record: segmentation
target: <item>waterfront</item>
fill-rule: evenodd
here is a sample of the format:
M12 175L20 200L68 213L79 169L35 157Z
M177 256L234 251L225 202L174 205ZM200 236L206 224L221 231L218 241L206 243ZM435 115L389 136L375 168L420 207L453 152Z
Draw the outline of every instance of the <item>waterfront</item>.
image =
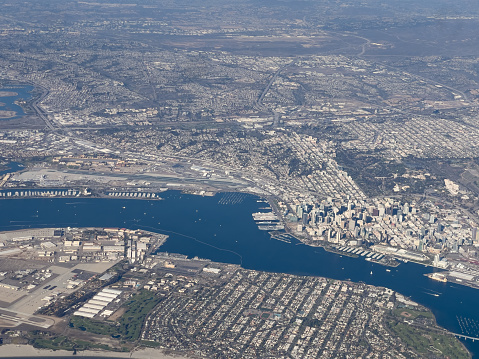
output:
M434 281L422 275L433 270L414 263L401 264L398 268L387 268L360 258L356 259L327 252L320 248L310 248L296 241L289 243L272 239L267 233L258 229L250 215L265 204L257 202L257 197L241 194L241 201L227 201L229 194L220 194L213 197L204 197L182 194L173 190L161 194L163 201L139 201L124 199L115 200L78 198L72 199L17 199L0 201L0 230L12 230L31 227L84 226L139 228L169 234L171 238L161 247L161 251L174 252L211 259L215 261L239 264L250 269L297 274L322 276L345 280L360 281L393 289L430 308L435 314L439 324L454 332L479 337L475 324L479 322L479 311L476 304L479 300L479 291L455 284ZM470 340L465 342L466 346L477 355L479 351L479 346Z
M0 92L7 93L7 96L0 96L0 111L10 111L15 112L15 116L5 118L3 119L10 120L19 118L25 115L25 114L21 106L17 105L15 102L19 100L27 101L31 99L32 97L31 91L33 90L33 86L25 86L19 85L17 86L6 87L4 88L0 88ZM1 116L0 120L2 120Z
M15 162L8 162L3 168L2 166L3 170L0 170L0 175L4 175L4 174L16 172L24 168L24 167L21 163Z

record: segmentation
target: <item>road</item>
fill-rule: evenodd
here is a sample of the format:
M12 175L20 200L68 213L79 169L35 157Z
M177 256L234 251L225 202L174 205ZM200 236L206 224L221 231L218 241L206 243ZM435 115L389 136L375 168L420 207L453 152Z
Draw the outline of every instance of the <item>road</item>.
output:
M277 127L279 124L279 114L275 111L271 109L269 109L263 104L263 100L266 95L269 91L272 85L282 71L288 67L296 63L298 59L294 59L293 61L282 66L275 72L266 86L256 102L254 107L258 110L267 110L273 113L273 127Z
M48 116L43 109L40 108L38 104L49 94L49 90L43 89L44 91L40 97L36 99L32 102L32 107L40 118L43 120L48 128L53 131L56 131L56 129L52 122L48 119Z

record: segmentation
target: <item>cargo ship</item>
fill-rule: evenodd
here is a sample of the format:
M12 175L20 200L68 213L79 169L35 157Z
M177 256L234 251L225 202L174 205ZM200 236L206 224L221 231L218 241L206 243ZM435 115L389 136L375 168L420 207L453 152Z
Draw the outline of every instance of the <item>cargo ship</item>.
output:
M447 278L446 275L442 274L443 273L439 273L435 272L437 273L434 273L424 274L431 279L442 282L447 282Z

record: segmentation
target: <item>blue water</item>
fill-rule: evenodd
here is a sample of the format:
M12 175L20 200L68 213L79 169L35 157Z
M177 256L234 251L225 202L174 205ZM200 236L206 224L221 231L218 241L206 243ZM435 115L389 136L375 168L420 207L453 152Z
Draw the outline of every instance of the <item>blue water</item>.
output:
M31 86L19 86L17 87L0 88L0 91L16 92L17 94L16 96L0 97L0 103L4 103L4 106L0 106L0 110L14 111L18 114L15 116L4 120L10 120L14 119L19 118L25 115L23 108L15 104L15 101L22 99L27 101L32 98L31 92L34 88Z
M390 268L391 272L386 272L386 267L363 260L333 254L318 248L311 248L299 243L290 244L274 240L265 232L259 231L250 215L266 204L256 202L257 197L243 194L243 202L232 205L223 205L218 203L222 195L203 197L182 194L176 191L169 191L162 194L165 200L98 199L0 199L0 230L11 230L33 227L78 226L119 227L150 230L168 234L170 238L159 250L207 258L215 261L241 264L244 268L267 271L322 276L344 280L361 281L369 284L391 288L430 308L436 316L438 323L453 332L461 333L457 318L462 317L479 322L479 290L455 284L433 281L422 275L433 270L414 263L401 264L398 268ZM479 345L470 341L464 341L469 350L479 357ZM470 336L479 337L479 333L469 332Z
M9 173L16 172L23 169L24 167L21 163L15 162L10 162L6 164L6 166L7 168L2 171L0 171L0 176Z

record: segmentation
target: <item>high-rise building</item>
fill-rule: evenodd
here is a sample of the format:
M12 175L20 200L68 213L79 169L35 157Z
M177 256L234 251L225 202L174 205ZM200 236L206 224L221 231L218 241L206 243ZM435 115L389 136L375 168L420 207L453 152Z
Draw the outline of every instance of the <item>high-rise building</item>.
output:
M303 217L303 209L300 205L299 207L298 205L296 213L297 214L297 218L300 219L304 218Z
M349 222L348 228L350 232L354 231L354 230L356 226L356 220L354 219L350 219Z
M308 213L303 213L302 216L302 221L303 225L307 225L308 223L309 216Z
M453 243L453 248L451 249L455 252L458 252L458 243L456 242Z
M386 211L385 207L381 205L378 208L378 214L381 218L382 217L385 215Z
M439 253L435 255L433 263L434 266L438 266L438 265L440 261L440 257Z
M357 228L354 228L353 232L351 233L353 233L353 237L357 238L359 235L360 230L359 227L355 227ZM358 240L358 242L363 242L359 240Z
M438 223L437 226L437 232L441 233L443 231L443 227L441 223Z

